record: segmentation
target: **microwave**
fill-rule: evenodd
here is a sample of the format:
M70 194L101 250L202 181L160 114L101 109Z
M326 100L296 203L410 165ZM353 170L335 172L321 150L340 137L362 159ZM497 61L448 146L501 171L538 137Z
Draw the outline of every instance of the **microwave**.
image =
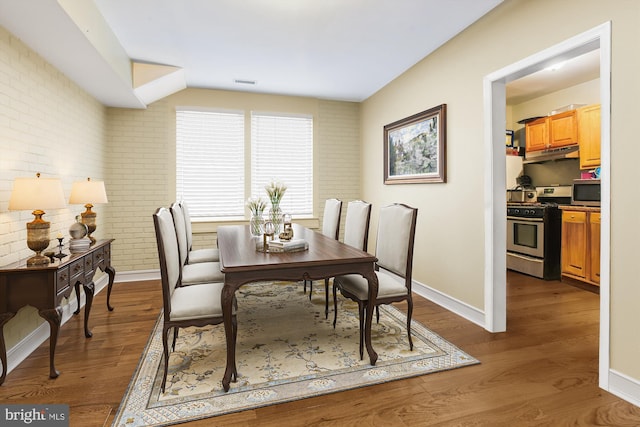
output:
M571 203L572 205L593 206L600 206L601 198L601 184L600 179L577 179L573 181L572 190L572 196Z

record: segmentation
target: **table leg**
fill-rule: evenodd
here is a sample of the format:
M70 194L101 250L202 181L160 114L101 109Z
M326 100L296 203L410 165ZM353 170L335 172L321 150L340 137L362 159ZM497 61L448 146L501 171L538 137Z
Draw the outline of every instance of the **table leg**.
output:
M368 303L366 307L365 326L365 343L370 359L370 364L375 365L378 355L373 348L371 341L371 328L374 308L375 304L371 303L377 299L378 287L378 279L374 272L371 276L365 277L368 282Z
M226 367L222 382L223 388L225 392L229 390L232 376L237 375L235 368L236 364L235 359L235 335L233 331L233 318L232 320L233 302L235 289L225 284L222 291L222 307L224 324L226 341L227 357Z
M77 303L77 309L72 313L75 315L79 314L81 305L80 296L80 282L76 281L76 282L74 285L75 292Z
M107 298L107 307L109 311L113 311L114 309L115 308L110 305L110 298L114 281L115 275L115 269L111 266L107 266L104 270L108 275L109 279L108 283Z
M10 319L14 317L16 313L4 313L0 315L0 360L2 364L2 374L0 377L0 385L4 383L7 373L7 360L6 347L3 330L4 326Z
M92 332L88 328L88 321L93 299L94 295L95 287L93 280L87 284L83 284L84 289L86 298L85 306L84 327L85 333L85 337L88 338L92 337Z
M39 315L49 323L50 327L50 378L57 378L59 375L59 371L55 370L54 359L59 329L61 323L62 313L62 307L58 307L54 309L39 310Z

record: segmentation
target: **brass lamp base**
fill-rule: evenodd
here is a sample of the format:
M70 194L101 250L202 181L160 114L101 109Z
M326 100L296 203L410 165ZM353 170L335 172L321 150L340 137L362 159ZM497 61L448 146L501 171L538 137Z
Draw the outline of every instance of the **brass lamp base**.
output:
M81 213L82 221L87 227L87 236L91 241L91 245L96 244L96 239L91 235L96 229L96 218L97 214L90 209L94 206L91 204L85 204L86 211Z
M50 261L49 258L41 254L41 252L48 248L50 241L49 237L50 223L41 219L45 212L41 210L34 210L32 213L35 217L33 221L27 224L27 246L37 254L27 260L27 266L35 266L48 265Z

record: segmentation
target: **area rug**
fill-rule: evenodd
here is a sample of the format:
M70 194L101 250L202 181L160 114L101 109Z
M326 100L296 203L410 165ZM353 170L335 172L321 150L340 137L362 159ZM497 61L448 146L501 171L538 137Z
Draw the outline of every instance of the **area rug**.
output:
M165 393L160 392L162 369L161 313L115 417L113 425L121 427L148 426L164 426L376 384L475 364L479 362L416 321L412 322L413 351L409 351L405 313L392 306L380 306L380 323L372 322L372 344L379 356L376 366L370 366L365 348L365 360L359 358L359 327L356 304L339 296L338 323L334 330L332 307L327 320L324 315L324 282L316 282L311 300L303 292L301 283L283 282L261 282L243 286L236 292L238 328L236 353L238 379L225 394L220 381L225 371L226 351L223 325L181 329L174 351L170 353L169 369Z

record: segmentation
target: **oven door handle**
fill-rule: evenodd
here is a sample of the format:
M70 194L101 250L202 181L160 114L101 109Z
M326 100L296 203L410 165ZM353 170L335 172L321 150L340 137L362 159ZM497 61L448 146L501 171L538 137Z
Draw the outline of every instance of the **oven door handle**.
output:
M532 222L543 223L545 219L541 218L536 218L516 217L507 217L508 222L509 221L513 221Z

